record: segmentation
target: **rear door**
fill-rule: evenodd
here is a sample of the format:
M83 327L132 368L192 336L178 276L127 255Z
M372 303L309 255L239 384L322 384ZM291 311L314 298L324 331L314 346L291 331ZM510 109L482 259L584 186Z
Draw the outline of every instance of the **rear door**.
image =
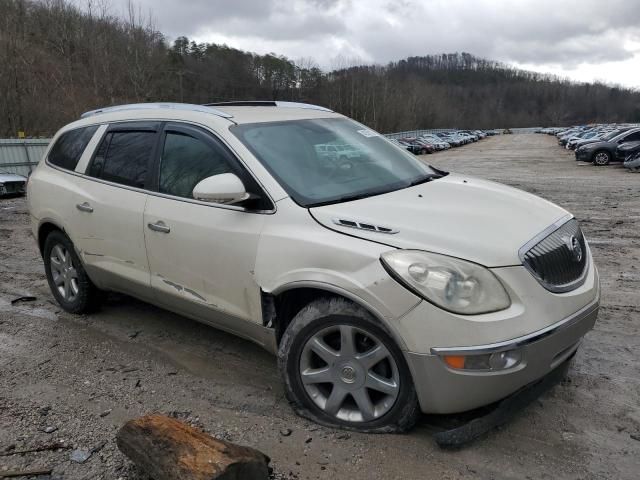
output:
M149 196L144 215L144 229L152 283L157 302L168 308L197 318L242 335L244 321L261 322L260 290L254 279L254 266L260 233L266 217L265 210L274 208L253 178L227 148L213 135L197 127L179 123L167 124L161 137L159 163L154 177L156 193ZM210 176L223 173L234 173L242 180L247 190L255 198L243 206L232 206L196 201L192 195L192 190L199 181Z
M151 297L149 269L144 242L143 217L147 196L147 189L155 150L161 128L161 123L114 123L107 129L88 164L85 175L78 177L74 201L73 224L76 245L81 254L89 274L101 287L129 293L144 298Z

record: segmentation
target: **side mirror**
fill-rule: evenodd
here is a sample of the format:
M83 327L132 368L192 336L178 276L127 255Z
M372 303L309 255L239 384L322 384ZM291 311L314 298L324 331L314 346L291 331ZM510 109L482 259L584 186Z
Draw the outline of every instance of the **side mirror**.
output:
M241 180L235 174L229 173L225 173L208 177L200 181L194 188L192 193L194 199L208 202L226 204L231 204L246 200L249 196Z

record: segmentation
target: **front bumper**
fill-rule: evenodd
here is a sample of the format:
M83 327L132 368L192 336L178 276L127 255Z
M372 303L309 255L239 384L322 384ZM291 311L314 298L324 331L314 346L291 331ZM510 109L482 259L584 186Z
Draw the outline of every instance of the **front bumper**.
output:
M572 315L543 329L514 339L492 344L467 347L433 348L431 354L420 354L407 352L406 356L411 370L422 411L426 413L436 413L440 414L462 412L490 404L545 376L577 351L581 338L595 325L600 301L596 300ZM442 354L460 354L465 355L505 351L519 349L522 355L522 361L508 370L484 372L452 369L441 358Z
M592 162L592 153L594 152L588 151L581 151L575 150L575 155L576 161Z

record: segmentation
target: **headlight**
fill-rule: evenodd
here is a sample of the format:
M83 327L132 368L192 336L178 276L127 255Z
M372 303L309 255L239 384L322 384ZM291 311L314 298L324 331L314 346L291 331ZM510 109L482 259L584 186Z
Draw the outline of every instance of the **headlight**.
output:
M381 261L391 275L415 293L432 303L448 311L463 314L476 314L492 312L505 309L510 306L510 298L501 283L490 270L477 264L447 256L415 250L396 250L382 254Z

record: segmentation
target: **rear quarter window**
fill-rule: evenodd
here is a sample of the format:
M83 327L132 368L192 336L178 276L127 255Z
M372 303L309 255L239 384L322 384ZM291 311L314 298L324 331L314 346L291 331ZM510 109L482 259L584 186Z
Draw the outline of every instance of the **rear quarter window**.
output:
M69 170L74 170L87 145L99 126L90 126L76 129L66 132L61 135L53 146L48 156L49 163L58 167Z

